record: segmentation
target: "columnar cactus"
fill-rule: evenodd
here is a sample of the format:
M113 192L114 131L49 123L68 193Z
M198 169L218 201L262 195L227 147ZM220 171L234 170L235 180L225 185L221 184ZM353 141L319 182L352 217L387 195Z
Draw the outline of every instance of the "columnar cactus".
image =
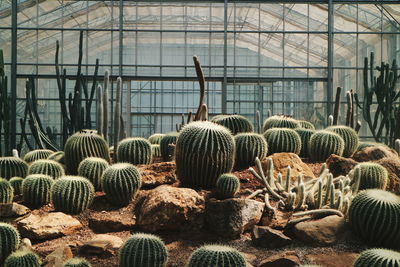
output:
M349 157L357 150L359 139L358 135L356 131L350 127L346 126L332 126L325 129L336 133L343 138L344 142L344 146L343 155L345 157Z
M97 157L104 158L108 162L110 162L109 148L107 143L104 138L97 134L96 131L88 130L83 130L69 137L66 142L64 149L65 155L65 162L67 170L67 174L76 175L79 164L82 160L88 157Z
M73 258L67 261L63 264L63 267L91 267L91 264L86 260L82 258Z
M154 235L142 233L138 233L131 236L124 244L119 251L119 267L165 267L168 259L168 254L166 248L164 244L160 238Z
M233 198L235 194L239 191L240 187L240 182L238 178L235 175L226 173L228 174L223 174L217 179L216 186L216 190L217 194L220 199Z
M267 155L268 149L268 145L265 139L262 135L254 133L243 133L241 134L237 134L234 138L236 146L236 154L235 163L238 167L242 168L246 168L255 164L255 158L257 157L262 160Z
M49 160L45 159L46 160L39 160L32 162L28 169L28 174L44 174L49 176L53 178L53 179L57 179L64 175L64 170L63 166L59 163L53 160Z
M39 149L28 152L22 159L28 163L34 162L34 161L42 159L46 159L51 155L55 152L54 151L46 149Z
M22 194L22 183L24 179L20 177L12 177L9 181L11 185L13 188L14 195L18 195Z
M160 144L161 140L165 135L166 134L156 133L152 135L148 138L148 141L152 144Z
M298 122L300 126L300 128L306 129L315 130L315 126L310 122L303 120L299 120Z
M235 249L231 247L219 245L206 245L201 247L194 251L190 257L187 267L206 267L213 266L236 267L243 267L247 266L246 261L244 257L240 252Z
M233 168L235 152L235 145L233 137L228 130L224 127L214 123L206 121L195 121L184 126L180 133L176 144L175 151L176 170L177 176L183 186L208 189L214 188L217 179L221 174L230 172Z
M53 160L59 163L64 164L65 164L65 155L64 151L60 151L56 152L52 154L48 157L46 158L49 160Z
M119 163L111 166L106 169L103 174L102 179L102 187L107 199L114 204L123 206L128 204L134 197L137 193L141 186L141 176L137 168L131 164L127 163Z
M3 204L12 203L14 195L13 191L13 187L11 185L9 181L3 178L0 178L0 204Z
M40 267L41 265L40 259L37 254L34 253L28 250L21 250L15 252L8 256L4 263L4 267Z
M400 266L400 253L392 250L375 248L376 249L369 249L362 252L360 254L357 258L352 267L396 267Z
M333 132L324 130L320 130L315 132L311 137L309 143L309 156L313 161L317 161L321 162L326 160L331 154L335 154L341 156L342 156L344 149L344 139L337 134Z
M152 144L151 146L152 152L152 156L153 158L157 157L161 157L161 152L160 145L158 144Z
M50 203L51 191L51 187L54 181L50 176L42 174L33 174L27 176L24 180L22 186L22 194L25 204L30 208L39 208L44 205Z
M78 170L78 174L79 176L87 178L94 186L96 190L101 190L101 178L105 169L110 166L106 160L105 160L101 158L94 157L90 157L85 159L79 164Z
M315 130L309 129L300 128L296 128L295 130L299 135L301 139L301 146L300 157L307 158L308 156L309 146L309 142L312 135L313 134L315 133Z
M20 237L18 231L12 225L5 223L0 222L0 265L2 265L6 258L13 252L18 248L20 241Z
M170 145L176 144L179 134L177 132L174 132L166 134L162 139L161 138L160 145L161 155L164 161L171 161L173 157L173 155L171 155L171 150Z
M265 131L264 136L267 142L268 146L268 155L281 152L289 152L299 154L301 150L301 139L298 133L292 129L284 128L272 128Z
M85 178L77 176L65 176L56 180L53 185L51 191L51 197L55 210L71 214L79 214L90 206L93 200L95 190L91 182Z
M385 189L388 181L388 173L386 169L381 165L376 163L368 162L362 162L364 163L360 163L356 166L360 167L360 184L359 186L360 190L367 189L374 189L372 188L381 189Z
M138 137L131 138L126 138L119 142L116 153L117 153L117 162L125 162L130 163L135 165L142 164L150 164L152 160L151 144L147 139Z
M296 120L288 116L282 115L275 115L266 119L263 126L263 130L264 132L269 129L274 128L288 128L292 129L301 127L300 126L300 123Z
M399 245L398 241L400 237L400 198L394 194L380 189L367 189L357 194L352 201L349 210L348 216L349 222L353 231L359 238L368 243L375 246L398 247Z
M223 126L229 129L233 135L240 133L253 132L254 128L252 123L246 117L239 115L219 115L214 117L211 121L218 124Z
M27 175L28 167L27 163L21 159L14 157L1 157L0 160L0 177L4 178L8 180L12 177L16 176L24 178Z

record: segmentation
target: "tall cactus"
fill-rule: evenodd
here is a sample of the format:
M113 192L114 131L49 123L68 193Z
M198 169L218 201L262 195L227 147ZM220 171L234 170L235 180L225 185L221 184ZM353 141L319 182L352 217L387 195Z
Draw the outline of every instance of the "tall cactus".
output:
M8 94L8 79L5 73L5 67L4 63L3 50L0 49L0 136L4 136L4 145L0 143L0 156L5 155L11 155L11 145L10 141L11 135L11 116L10 97ZM4 129L4 133L2 134L3 129Z
M98 85L96 93L97 102L96 111L96 127L97 131L100 136L103 136L103 125L104 121L103 116L104 116L103 105L103 90L101 86L102 85Z
M108 140L108 111L109 91L108 93L110 83L109 78L110 74L108 69L107 71L106 69L104 77L103 94L103 99L102 103L103 105L103 124L102 122L103 128L102 132L105 140Z
M120 126L121 106L121 97L122 85L122 81L121 77L118 77L117 80L116 98L115 101L114 120L114 126L113 139L113 143L114 147L118 147L118 145L120 134Z
M240 252L235 249L231 247L219 245L206 245L201 247L194 251L190 257L187 267L206 267L213 266L236 267L246 267L247 265L246 261L244 257Z

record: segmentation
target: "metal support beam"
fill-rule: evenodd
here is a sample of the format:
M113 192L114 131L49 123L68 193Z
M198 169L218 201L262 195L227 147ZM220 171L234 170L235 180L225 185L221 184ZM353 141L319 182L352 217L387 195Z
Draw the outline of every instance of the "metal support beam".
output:
M326 98L328 104L327 107L327 114L328 116L332 114L333 89L333 47L334 35L333 37L334 9L333 0L329 0L328 5L328 56L327 83L327 93Z
M17 112L17 106L16 102L17 94L17 75L16 77L17 71L17 10L18 6L17 1L12 1L12 10L11 19L12 23L11 44L11 98L11 133L10 140L11 148L16 148L16 134ZM10 153L12 151L6 151L6 153ZM8 149L10 148L5 148Z
M227 111L227 61L227 56L228 58L227 49L227 39L228 19L228 0L225 0L224 3L224 68L223 75L222 90L222 94L221 99L222 103L221 108L222 106L222 114L225 114Z

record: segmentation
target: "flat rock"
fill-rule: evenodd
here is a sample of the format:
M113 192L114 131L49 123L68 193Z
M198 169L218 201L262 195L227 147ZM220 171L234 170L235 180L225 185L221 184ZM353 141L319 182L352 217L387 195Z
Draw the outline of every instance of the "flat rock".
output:
M383 158L375 162L385 167L388 173L388 177L389 179L386 190L391 191L397 194L400 193L400 158Z
M31 214L27 217L17 222L17 226L22 236L27 237L33 240L44 240L53 238L74 233L78 229L82 227L82 224L76 219L69 215L67 215L61 212L55 212L53 213L47 213Z
M73 254L70 247L66 246L67 247L62 247L58 248L48 255L45 259L43 263L43 266L46 267L63 267L63 263L67 260L72 258L73 256Z
M285 235L280 231L279 230L275 230L267 226L257 226L257 225L253 228L252 233L252 240L255 245L260 247L269 248L273 249L283 247L292 243L292 239L289 237Z
M256 200L246 199L233 198L222 200L210 199L206 205L206 214L205 216L207 225L209 230L221 236L234 239L240 237L240 234L247 230L251 230L260 220L262 216L265 204Z
M100 212L95 214L91 213L88 222L89 222L89 226L94 232L99 233L119 232L122 231L131 230L135 225L135 216L125 216L116 212L108 212L100 213Z
M398 158L398 155L396 151L385 146L372 146L370 147L366 147L354 153L355 154L351 157L356 161L361 162L379 160L386 157L387 158Z
M30 209L25 206L22 205L14 202L15 203L1 204L0 205L0 218L20 217L29 213L30 211Z
M161 162L159 163L155 163L148 165L139 165L138 167L141 173L142 181L142 188L153 188L165 184L172 184L178 181L175 172L176 167L174 162Z
M333 252L331 253L327 253L309 254L305 255L305 259L309 262L313 264L317 264L326 267L352 267L355 260L359 254L350 252Z
M83 254L95 255L106 254L115 254L114 252L118 250L123 244L123 240L119 237L111 235L104 234L100 234L95 236L90 240L83 243L80 247L80 252Z
M333 175L335 177L342 175L346 175L359 163L354 160L350 158L346 158L333 154L327 159L326 163L329 170Z
M299 257L296 252L292 251L287 251L282 253L276 254L267 258L260 262L261 263L257 266L260 267L295 267L300 266L300 261Z

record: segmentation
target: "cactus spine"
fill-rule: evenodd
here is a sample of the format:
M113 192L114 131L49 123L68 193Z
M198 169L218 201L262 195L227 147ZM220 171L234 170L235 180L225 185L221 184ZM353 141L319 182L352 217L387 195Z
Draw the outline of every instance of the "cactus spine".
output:
M160 144L161 140L165 135L165 134L156 133L152 135L151 135L148 139L151 144Z
M236 148L236 155L235 162L238 167L242 168L246 168L255 164L255 158L257 157L262 160L267 155L268 149L268 145L266 141L262 135L254 133L241 133L243 134L238 134L234 137Z
M22 186L22 194L25 204L30 208L39 208L44 205L50 203L51 191L51 187L54 181L50 176L42 174L33 174L27 176L24 180Z
M13 188L9 181L3 178L0 178L0 204L3 204L12 203L14 197Z
M64 175L64 170L61 164L55 161L51 160L37 160L30 165L28 169L28 174L44 174L49 176L53 178L53 179L57 179Z
M223 174L217 179L216 186L216 190L217 194L220 199L233 198L235 194L239 191L240 187L240 182L238 178L235 175L231 174Z
M9 181L11 185L13 188L14 195L18 195L22 194L22 183L24 179L20 177L12 177Z
M264 136L267 142L268 146L268 155L281 152L289 152L299 154L301 150L301 139L298 133L292 129L284 128L272 128L265 131Z
M27 175L28 167L27 163L21 159L14 157L1 157L0 160L0 177L7 179L7 180L15 176L24 178Z
M360 163L356 166L360 167L360 184L359 186L360 190L377 188L375 189L385 189L388 181L388 173L386 169L381 165L376 163L368 162L362 162L364 163Z
M400 253L396 251L385 249L369 249L364 251L359 255L354 263L353 267L395 267L400 266Z
M229 129L233 135L235 135L239 133L252 132L253 132L254 128L252 123L246 117L239 115L219 115L214 117L211 121L218 124L223 126Z
M130 163L135 165L140 164L150 164L152 160L151 144L148 140L140 137L134 137L132 138L127 138L121 141L118 146L116 153L118 162L125 162Z
M227 246L217 245L206 245L201 247L194 251L190 257L187 267L206 267L213 266L236 267L246 267L246 260L240 252L233 248Z
M179 134L177 132L174 132L166 134L162 139L161 138L160 145L161 155L163 159L163 161L171 161L173 157L173 155L171 155L171 150L170 145L172 144L176 144Z
M315 126L310 122L303 120L299 120L298 122L300 126L300 128L312 130L315 130Z
M96 190L101 190L101 178L105 169L109 166L108 162L102 158L90 157L85 159L79 164L78 170L78 174L79 176L87 178L94 186Z
M346 126L332 126L325 129L336 133L343 138L344 142L344 146L343 155L345 157L350 157L357 149L359 140L358 135L356 131L350 127Z
M333 132L324 130L320 130L315 132L311 137L309 143L309 157L314 161L325 161L331 154L335 154L341 156L342 156L344 149L344 139L337 134Z
M34 161L42 159L46 159L55 152L51 151L53 150L43 149L39 149L28 152L22 159L28 163L34 162Z
M309 129L300 128L296 128L295 130L299 135L301 139L301 146L300 157L307 158L308 156L309 146L309 142L312 135L313 134L315 133L315 130Z
M41 265L40 259L39 259L38 255L30 251L24 250L20 251L17 251L8 256L4 263L4 267L40 267Z
M263 130L264 132L272 128L288 128L292 129L299 128L300 126L299 122L296 120L288 116L282 115L273 115L275 116L268 117L265 121L263 126Z
M67 261L63 264L63 267L91 267L91 264L86 260L82 258L73 258Z
M3 264L4 260L13 252L18 248L20 241L20 237L18 231L12 225L5 223L0 222L0 244L1 242L0 249L0 265Z

